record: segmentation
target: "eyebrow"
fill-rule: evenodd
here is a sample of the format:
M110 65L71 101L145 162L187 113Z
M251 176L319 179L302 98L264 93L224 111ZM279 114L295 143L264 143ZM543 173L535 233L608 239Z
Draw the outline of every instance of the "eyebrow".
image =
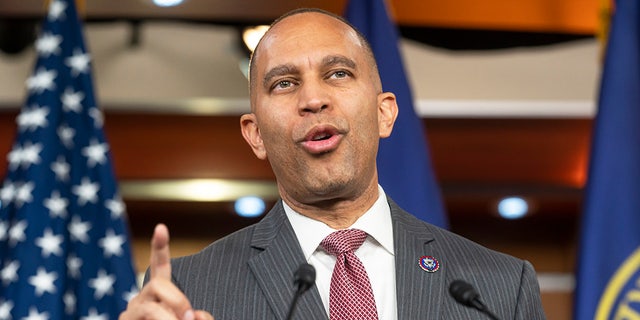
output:
M355 69L356 69L356 63L351 59L341 55L331 55L331 56L324 57L322 61L322 65L325 69L326 68L338 65L343 65L350 68Z
M268 71L263 78L263 86L268 87L269 84L273 78L280 76L291 74L297 74L299 73L298 69L294 66L289 64L284 64L286 65L280 65L273 68Z

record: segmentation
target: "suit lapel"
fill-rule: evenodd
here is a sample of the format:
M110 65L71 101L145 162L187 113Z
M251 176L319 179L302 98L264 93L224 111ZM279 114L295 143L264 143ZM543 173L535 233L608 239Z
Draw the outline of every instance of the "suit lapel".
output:
M445 257L435 244L433 234L429 231L424 223L403 210L389 198L393 223L396 273L396 289L399 320L422 319L438 319L440 314L440 308L443 302L443 295L446 294L445 287L446 262L441 258ZM439 269L434 272L427 272L420 267L419 262L422 256L432 256L437 259L440 265Z
M435 319L440 317L443 296L447 294L445 288L446 262L446 253L441 250L425 223L404 211L389 198L393 223L396 273L396 292L398 308L398 320ZM294 272L305 259L294 232L286 217L282 205L279 201L266 217L256 227L251 246L262 251L248 261L249 266L277 319L285 318L296 289L293 283ZM328 319L317 289L315 285L299 299L294 319ZM419 259L423 256L432 256L439 260L440 268L434 272L424 271L419 265Z
M296 288L293 282L295 272L300 264L306 262L304 256L294 232L286 216L280 200L264 219L256 225L251 245L255 248L263 251L249 260L249 266L277 319L284 319L287 313L294 295ZM298 300L294 319L327 319L318 291L315 285L307 292Z

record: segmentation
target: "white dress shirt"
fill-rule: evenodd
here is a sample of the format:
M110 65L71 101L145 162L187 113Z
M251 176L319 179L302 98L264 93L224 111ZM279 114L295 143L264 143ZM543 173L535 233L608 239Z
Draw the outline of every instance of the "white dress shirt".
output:
M372 207L349 228L364 230L368 235L364 243L354 254L362 261L370 280L375 300L378 314L380 320L390 320L397 319L397 310L395 268L393 235L390 209L384 191L379 185L379 197ZM316 283L327 314L329 314L329 297L331 277L335 263L336 257L329 254L320 246L321 241L328 235L336 230L321 222L299 214L283 202L286 214L293 228L308 263L314 266L316 270Z

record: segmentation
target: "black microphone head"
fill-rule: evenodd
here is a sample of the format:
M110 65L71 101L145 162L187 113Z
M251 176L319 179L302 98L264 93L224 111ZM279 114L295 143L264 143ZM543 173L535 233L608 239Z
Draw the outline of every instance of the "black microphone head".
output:
M294 273L294 282L297 286L297 291L296 291L290 306L286 319L288 320L292 319L297 302L301 295L305 292L314 284L316 276L316 272L314 267L310 264L306 263L302 263Z
M479 298L479 294L472 285L462 280L454 280L449 287L449 291L453 298L458 302L466 306L477 308L475 304L474 306L474 302Z
M308 263L302 263L298 268L294 274L294 284L298 285L298 289L300 293L304 292L310 288L314 284L316 276L316 272L314 267Z

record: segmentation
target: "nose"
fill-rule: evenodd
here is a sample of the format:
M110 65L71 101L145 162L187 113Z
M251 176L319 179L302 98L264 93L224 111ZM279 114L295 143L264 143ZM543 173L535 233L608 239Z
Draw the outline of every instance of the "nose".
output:
M306 82L301 86L299 93L299 114L304 115L310 113L318 113L328 108L330 104L330 96L327 90L323 86L322 84L311 82Z

